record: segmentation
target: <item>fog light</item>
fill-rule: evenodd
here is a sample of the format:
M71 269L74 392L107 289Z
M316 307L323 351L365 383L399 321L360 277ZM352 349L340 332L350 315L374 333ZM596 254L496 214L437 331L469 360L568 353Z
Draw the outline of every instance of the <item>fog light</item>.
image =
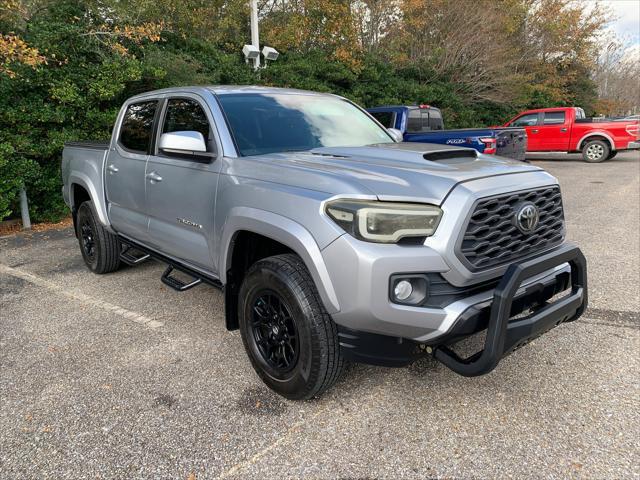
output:
M407 274L393 274L390 279L389 293L390 301L394 303L406 305L420 305L425 301L428 295L428 280L426 274Z
M396 299L403 301L407 299L412 294L413 290L411 283L407 280L402 280L397 283L394 289L394 294Z

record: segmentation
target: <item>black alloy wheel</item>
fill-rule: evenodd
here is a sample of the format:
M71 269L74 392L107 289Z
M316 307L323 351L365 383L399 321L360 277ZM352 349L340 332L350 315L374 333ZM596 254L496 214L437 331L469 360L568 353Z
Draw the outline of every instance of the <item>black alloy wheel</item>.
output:
M259 292L253 306L251 325L251 331L259 351L264 361L272 368L280 373L285 373L293 369L298 359L299 353L299 337L295 322L287 305L277 293L272 291Z
M91 201L85 201L78 208L75 220L76 228L76 233L83 259L86 265L92 272L100 274L108 273L117 270L120 264L120 255L121 245L116 235L108 231L99 221L93 205Z
M95 234L91 225L88 218L87 218L80 227L81 242L82 246L83 252L87 260L92 263L94 260L96 251L95 242Z
M339 344L337 326L325 309L311 275L299 256L292 254L283 254L257 260L244 275L238 295L238 321L243 344L255 371L268 387L286 398L300 400L319 396L336 382L345 364Z

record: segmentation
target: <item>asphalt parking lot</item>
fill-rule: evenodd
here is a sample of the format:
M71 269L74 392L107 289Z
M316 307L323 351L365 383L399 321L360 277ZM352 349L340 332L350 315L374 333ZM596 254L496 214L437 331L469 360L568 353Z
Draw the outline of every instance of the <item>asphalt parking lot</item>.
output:
M556 329L505 359L491 375L472 379L460 377L428 358L402 370L353 365L333 390L319 400L291 403L271 393L253 372L237 332L229 333L224 328L222 294L204 285L184 293L173 292L159 281L164 266L153 262L100 277L86 271L71 229L0 238L0 477L5 478L346 478L640 478L640 356L640 154L627 152L604 164L585 164L572 157L535 156L531 159L561 179L569 239L580 244L589 261L590 307L583 319Z

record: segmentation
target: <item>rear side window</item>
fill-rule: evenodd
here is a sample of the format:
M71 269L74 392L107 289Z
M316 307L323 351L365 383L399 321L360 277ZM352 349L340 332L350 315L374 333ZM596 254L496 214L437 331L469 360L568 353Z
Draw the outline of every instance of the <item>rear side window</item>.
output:
M167 110L163 127L162 132L167 133L179 131L195 131L200 132L203 136L208 146L211 139L211 131L208 119L201 105L196 100L181 98L176 98L168 100Z
M537 112L532 114L527 114L523 115L512 122L511 126L516 127L520 127L533 126L537 125L538 121L538 116Z
M152 134L153 123L158 101L152 101L136 103L129 105L125 113L121 128L119 141L126 149L141 153L147 153L149 148Z
M379 121L384 127L389 128L395 128L396 114L395 112L372 112L371 115Z
M543 120L544 125L548 125L563 124L565 123L565 112L546 112L544 116L544 122Z

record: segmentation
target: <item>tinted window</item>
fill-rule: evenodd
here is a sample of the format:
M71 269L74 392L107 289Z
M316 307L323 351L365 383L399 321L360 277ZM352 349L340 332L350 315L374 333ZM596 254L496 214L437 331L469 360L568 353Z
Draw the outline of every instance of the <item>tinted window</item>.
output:
M384 126L388 128L394 128L396 119L396 114L393 112L372 112L371 115L375 118Z
M432 109L429 112L429 126L431 130L443 130L444 127L442 117L440 111Z
M335 97L303 94L254 93L220 95L219 100L240 153L244 156L290 151L305 151L320 147L362 146L380 143L394 143L389 134L360 109L347 101Z
M532 126L537 125L538 120L538 116L537 112L532 114L527 114L522 116L518 118L512 122L511 126L515 127L519 127Z
M190 99L176 99L169 99L162 132L165 133L180 131L195 131L200 132L203 136L208 146L211 139L211 132L208 120L205 113L200 105L197 101Z
M433 130L442 130L443 126L442 117L439 111L434 109L413 109L409 111L407 126L407 133L418 133L427 132Z
M130 150L142 153L146 153L149 147L152 133L153 122L157 105L157 101L148 101L129 105L125 113L121 129L119 142L126 148Z
M564 124L565 122L565 113L563 112L546 112L544 116L544 124L547 125L560 124Z
M409 111L407 123L407 133L418 133L423 132L423 125L422 112L417 109L413 109ZM427 117L427 131L428 129L428 115Z

